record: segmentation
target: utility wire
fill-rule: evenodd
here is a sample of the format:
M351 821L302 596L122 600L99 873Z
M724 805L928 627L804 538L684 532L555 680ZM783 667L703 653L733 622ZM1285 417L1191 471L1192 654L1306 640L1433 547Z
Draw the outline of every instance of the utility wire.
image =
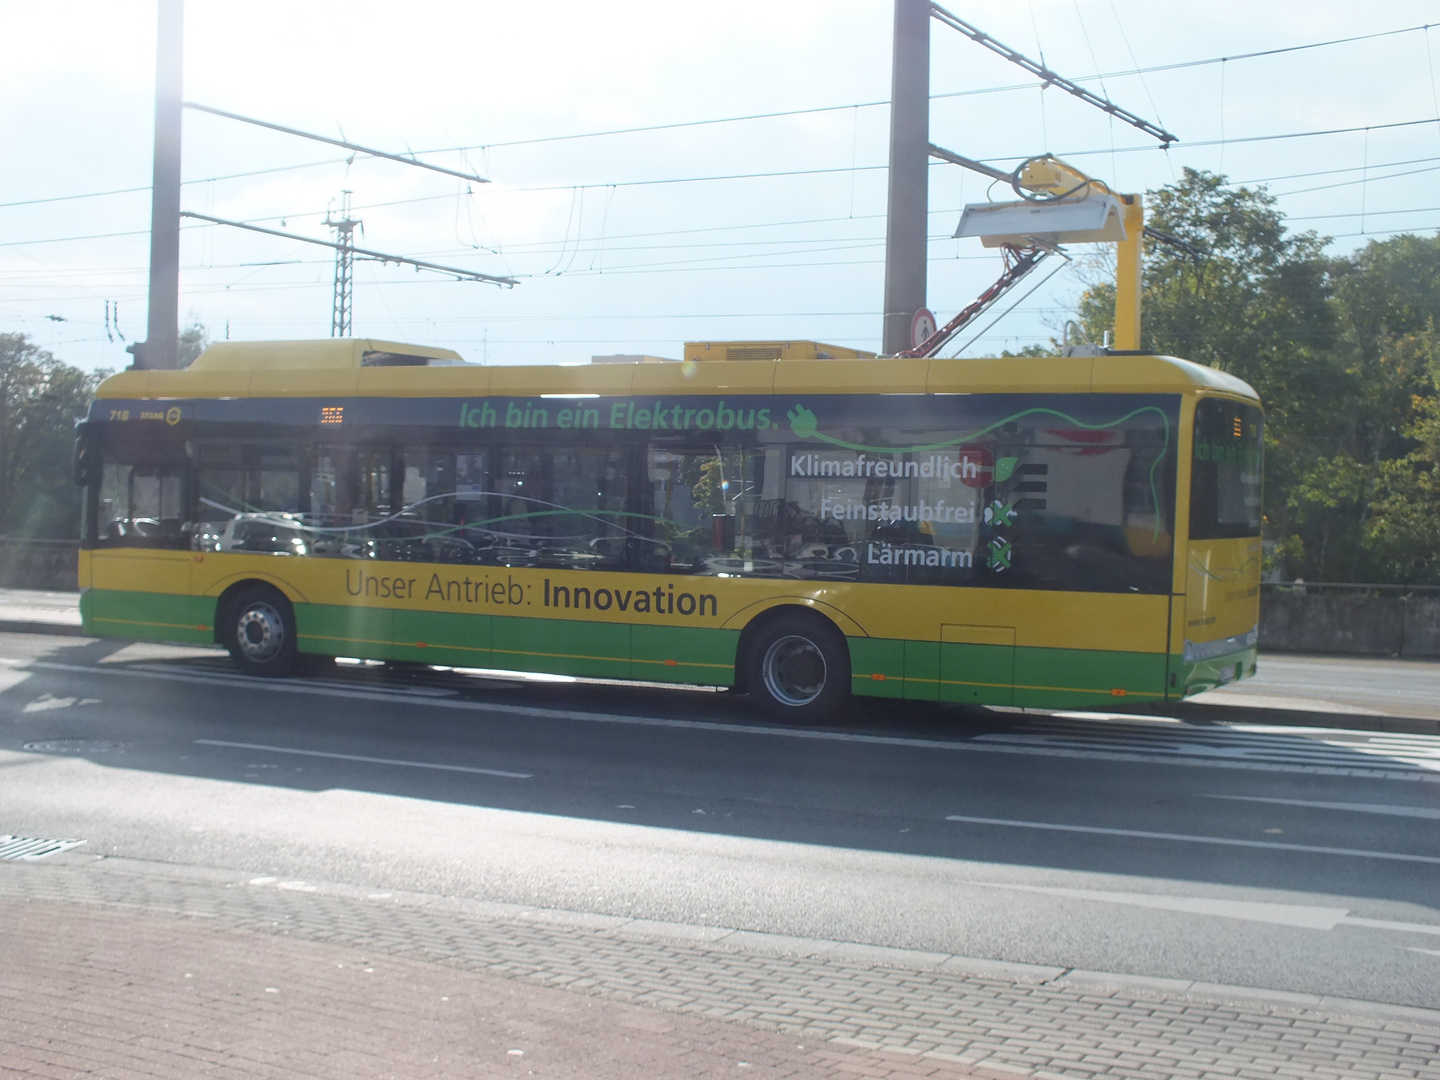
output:
M1284 180L1333 175L1341 173L1362 171L1362 167L1339 167L1329 169L1300 173L1233 181L1232 184L1240 185L1266 183ZM1386 168L1440 161L1440 157L1425 157L1427 158L1411 159L1377 164L1372 168Z
M461 278L499 285L513 286L518 283L515 279L484 274L466 269L450 267L401 256L345 245L344 248L363 258L386 263L403 264ZM342 244L321 240L182 210L180 216L211 224L237 228L337 250L342 249Z
M374 157L403 163L473 182L488 183L486 179L470 173L461 172L417 160L413 155L408 156L396 154L367 147L344 140L306 132L271 122L245 116L193 102L185 102L182 107L302 138L337 146Z
M1351 218L1416 213L1436 212L1440 210L1440 206L1430 207L1383 210L1366 210L1343 213L1339 213L1293 216L1287 216L1286 221L1302 221Z
M1177 137L1147 120L1080 86L1074 81L1059 75L1048 67L1033 60L1005 45L958 16L932 2L930 6L930 15L934 18L1038 78L1043 85L1052 85L1155 138L1164 146L1176 141Z
M1440 165L1432 165L1427 167L1377 176L1370 176L1328 184L1290 191L1277 193L1277 197L1283 197L1318 191L1330 190L1341 187L1380 181L1395 178L1400 178L1435 171Z
M1190 141L1180 144L1178 148L1187 149L1333 135L1411 127L1418 125L1440 123L1440 116L1422 119L1382 124L1359 125L1351 127L1200 141ZM1160 148L1146 145L1141 146L1061 151L1055 155L1062 157L1077 157L1101 154L1152 151ZM1026 154L1011 154L980 159L987 162L1024 160L1034 155Z
M862 108L889 106L890 102L886 100L750 114L745 115L586 132L422 150L419 154L515 147L564 141L671 130L675 129L816 114ZM1440 24L1423 24L1405 28L1245 53L1124 70L1075 78L1075 82L1103 81L1108 78L1121 78L1265 57L1423 31ZM1034 89L1038 85L1045 85L1044 81L1029 81L1021 83L933 94L931 99L978 95Z
M580 183L512 187L501 185L496 189L508 193L531 193L606 188L651 186L852 173L860 171L884 171L888 165L870 165L809 169L777 170L761 172L615 181L591 181ZM1439 117L1417 120L1332 129L1188 142L1181 145L1185 148L1200 148L1221 145L1273 141L1351 133L1360 131L1393 129L1440 122ZM1157 149L1151 146L1125 147L1061 151L1057 156L1071 157L1124 152L1135 152ZM1030 154L992 156L981 160L985 163L1028 159Z
M787 110L578 133L429 149L414 152L416 156L471 150L482 150L650 132L887 106L887 100ZM1130 69L1076 78L1076 82L1119 78L1259 58L1428 30L1440 24L1423 24L1411 27L1239 54ZM188 180L184 184L200 184L343 163L347 157L323 160ZM151 190L147 186L133 187L0 203L0 209L143 192ZM1045 83L1028 82L932 94L932 99L937 99L1029 90ZM1186 143L1186 145L1216 145L1212 143Z

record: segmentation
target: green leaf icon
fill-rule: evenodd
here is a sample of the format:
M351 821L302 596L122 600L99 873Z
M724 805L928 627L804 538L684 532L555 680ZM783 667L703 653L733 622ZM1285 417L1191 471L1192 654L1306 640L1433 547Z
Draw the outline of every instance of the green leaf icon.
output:
M817 418L809 409L802 405L798 404L795 408L787 413L792 430L797 437L803 439L808 439L814 436L817 428Z
M1019 459L1015 457L998 458L995 463L993 476L994 482L999 483L1006 481L1012 476Z

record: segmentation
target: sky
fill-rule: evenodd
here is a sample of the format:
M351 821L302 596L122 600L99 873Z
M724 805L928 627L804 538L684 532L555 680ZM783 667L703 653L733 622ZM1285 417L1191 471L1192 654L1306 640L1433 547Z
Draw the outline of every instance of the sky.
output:
M186 100L474 173L481 184L188 110L184 120L183 209L320 240L333 238L324 218L350 190L363 247L518 280L511 289L365 260L355 263L354 335L456 348L469 361L493 364L582 362L607 353L680 357L684 341L812 339L875 351L881 334L892 6L887 0L734 0L721 6L621 0L612 3L412 0L408 4L187 0L185 39ZM1316 230L1338 255L1404 230L1432 236L1440 221L1439 4L1403 0L1180 4L1135 0L954 0L947 8L999 40L1178 136L1171 149L1029 75L932 19L931 142L1008 170L1035 153L1053 152L1123 192L1154 190L1196 167L1270 190L1294 231ZM0 1L0 39L10 44L0 75L0 332L20 332L61 359L86 369L127 367L126 342L145 337L156 17L154 0ZM335 261L327 248L187 220L182 232L180 313L218 341L328 337ZM999 254L951 237L965 203L1014 198L1005 188L950 164L930 166L929 305L943 323L1000 274ZM965 356L992 355L1058 337L1096 266L1052 259L952 344Z

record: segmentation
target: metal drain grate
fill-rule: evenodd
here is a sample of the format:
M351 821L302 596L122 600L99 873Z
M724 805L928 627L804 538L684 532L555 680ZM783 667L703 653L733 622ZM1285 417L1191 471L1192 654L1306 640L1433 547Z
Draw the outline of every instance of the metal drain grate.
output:
M85 840L67 839L51 839L5 835L0 835L0 859L23 860L39 859L84 844Z

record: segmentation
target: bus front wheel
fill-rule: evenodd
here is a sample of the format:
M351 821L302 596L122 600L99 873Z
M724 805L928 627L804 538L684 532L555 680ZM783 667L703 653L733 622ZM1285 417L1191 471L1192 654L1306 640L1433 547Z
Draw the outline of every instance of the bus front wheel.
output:
M296 634L293 610L288 600L276 590L263 586L252 586L241 591L228 606L224 642L236 667L245 674L267 677L282 677L290 674L297 662Z
M769 719L788 724L819 724L838 719L850 700L850 668L848 648L843 635L828 620L804 611L782 614L762 626L748 645L744 661L743 682L756 708Z

